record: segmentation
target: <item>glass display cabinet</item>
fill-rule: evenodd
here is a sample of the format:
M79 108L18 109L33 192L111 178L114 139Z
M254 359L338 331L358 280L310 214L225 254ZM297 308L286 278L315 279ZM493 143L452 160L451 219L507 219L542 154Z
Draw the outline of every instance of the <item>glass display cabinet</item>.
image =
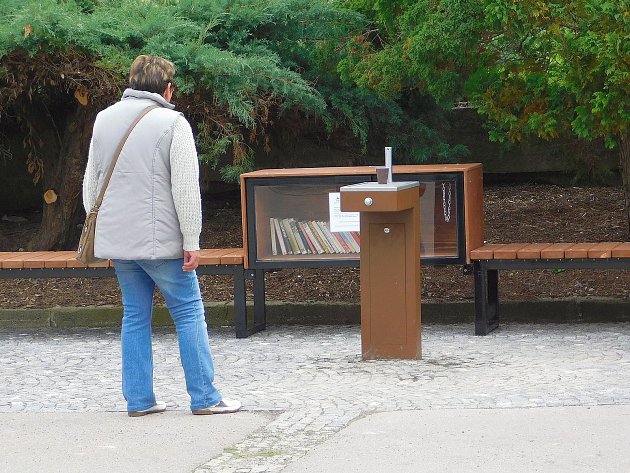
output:
M360 234L358 230L359 213L339 212L339 188L346 185L376 180L376 166L274 169L259 170L241 175L243 233L246 268L256 269L331 266L358 266L360 254ZM449 165L414 165L392 166L393 181L416 181L420 182L421 258L423 264L462 264L470 262L469 252L483 244L483 181L481 164Z

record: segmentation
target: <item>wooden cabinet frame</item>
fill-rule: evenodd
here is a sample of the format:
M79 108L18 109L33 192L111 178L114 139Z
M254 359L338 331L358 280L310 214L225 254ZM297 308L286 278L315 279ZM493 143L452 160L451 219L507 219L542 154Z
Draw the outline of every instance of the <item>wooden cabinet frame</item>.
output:
M324 189L337 188L344 185L368 181L376 181L376 166L347 167L272 169L260 170L241 175L241 194L243 237L245 252L245 267L253 269L275 269L296 267L347 266L359 266L359 254L339 255L304 255L268 258L260 258L258 252L259 245L269 240L269 223L265 226L264 221L270 214L268 209L256 207L256 191L266 186L281 189L285 186L289 189L304 186L320 186ZM454 211L456 228L454 236L456 245L454 253L447 256L436 254L422 258L423 264L465 264L471 262L470 251L481 246L483 242L483 173L481 164L450 164L448 165L407 165L393 166L393 180L398 181L414 180L429 184L446 180L455 183L453 202L449 212ZM301 206L306 210L313 211L311 202L306 197ZM300 207L300 196L296 195L294 205ZM259 206L271 205L263 203L260 197Z

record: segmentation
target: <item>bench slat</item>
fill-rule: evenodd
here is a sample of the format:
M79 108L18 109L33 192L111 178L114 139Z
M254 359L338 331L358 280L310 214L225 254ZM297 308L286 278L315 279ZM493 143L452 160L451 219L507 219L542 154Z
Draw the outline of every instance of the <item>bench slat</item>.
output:
M545 249L552 245L550 243L533 243L529 244L517 251L517 259L541 259L541 252Z
M216 265L220 264L221 255L227 250L223 249L207 249L200 251L200 265Z
M201 250L200 264L205 265L234 264L242 264L244 252L242 248L237 249L231 248L226 249L217 249Z
M565 250L565 258L579 259L588 258L588 254L589 250L593 248L597 243L577 243Z
M629 258L630 256L630 242L624 242L614 248L611 255L614 258Z
M67 261L67 267L70 268L83 268L90 267L88 268L97 267L108 267L112 266L111 260L107 260L99 263L94 263L86 265L82 263L74 258L69 258Z
M496 249L494 252L494 259L517 259L517 252L521 249L528 245L525 243L512 243L508 244L501 245L501 248Z
M622 242L602 242L597 244L590 249L588 253L588 258L611 258L613 249L622 244Z
M58 251L55 256L52 257L45 261L45 268L61 268L74 267L70 266L76 262L76 251Z
M494 259L494 250L502 246L498 244L487 244L482 246L471 251L471 259L476 260L487 260Z
M49 251L41 253L35 253L25 254L25 258L23 260L23 267L26 269L40 269L46 267L46 261L48 261L55 257L59 253L54 251Z
M85 268L88 266L80 262L75 257L73 258L68 258L66 261L66 267L69 268Z
M221 264L236 264L238 265L243 264L244 256L244 251L241 247L241 249L236 249L226 254L221 256Z
M23 269L25 266L25 261L28 261L35 257L48 252L18 252L2 260L2 269Z
M0 252L0 269L31 269L54 268L75 268L98 267L109 267L113 265L110 260L98 263L86 265L76 260L76 251L39 251L35 252ZM223 249L205 249L201 251L200 265L239 265L243 264L244 256L244 250L241 248L225 248Z
M4 263L6 260L10 260L12 258L20 255L24 253L18 252L3 252L1 253L0 254L0 268L5 268Z
M574 243L554 243L549 246L541 251L541 259L563 259L565 256L565 251L569 248L576 244Z
M593 259L618 258L630 258L630 242L570 243L522 243L500 244L488 244L471 251L471 260L514 259L584 259L589 258Z

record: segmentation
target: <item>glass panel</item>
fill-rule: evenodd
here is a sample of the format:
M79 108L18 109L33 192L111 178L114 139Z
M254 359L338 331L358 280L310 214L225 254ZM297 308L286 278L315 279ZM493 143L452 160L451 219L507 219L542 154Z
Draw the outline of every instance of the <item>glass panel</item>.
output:
M340 186L370 180L370 176L354 176L339 182L333 182L328 177L309 182L307 178L286 179L275 181L276 185L253 184L249 189L253 192L254 203L255 237L250 234L250 244L256 244L256 261L326 260L335 259L357 260L359 256L360 235L358 231L331 232L329 208L329 194L339 192ZM394 174L395 181L420 181L421 258L460 258L459 250L463 243L458 240L462 235L463 215L458 214L463 196L458 194L458 179L455 173L441 173L423 174Z
M420 182L420 189L421 195L420 199L421 239L421 257L458 257L458 225L457 204L458 200L456 179L443 179L438 177L432 182Z
M360 236L358 231L344 231L334 232L330 230L329 193L339 192L340 184L323 184L303 185L287 184L289 185L266 186L258 185L254 187L256 230L257 259L261 261L296 259L329 259L334 258L357 259L359 255Z

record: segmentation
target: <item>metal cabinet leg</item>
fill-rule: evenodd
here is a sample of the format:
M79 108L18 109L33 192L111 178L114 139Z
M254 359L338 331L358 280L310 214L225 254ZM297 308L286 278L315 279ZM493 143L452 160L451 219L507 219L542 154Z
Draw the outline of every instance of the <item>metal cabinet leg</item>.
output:
M234 283L235 303L235 329L237 338L246 338L250 335L266 329L265 293L264 276L264 270L244 270L235 275ZM254 280L254 316L253 327L248 328L248 318L246 300L246 280Z
M243 268L235 269L234 276L234 316L236 336L238 338L245 338L248 336L247 323L246 291L245 280L245 274Z
M475 335L486 335L490 332L498 327L499 318L498 307L498 270L494 269L488 269L486 265L483 261L474 261L474 268L475 290Z
M255 270L254 281L254 331L266 330L266 318L265 295L265 279L264 270Z

